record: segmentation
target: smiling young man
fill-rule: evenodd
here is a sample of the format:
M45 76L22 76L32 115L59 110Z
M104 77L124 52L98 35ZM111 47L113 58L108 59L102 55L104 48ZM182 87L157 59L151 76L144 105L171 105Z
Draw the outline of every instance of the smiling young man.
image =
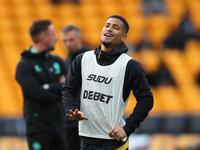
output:
M69 120L79 120L79 134L81 137L81 150L100 150L104 149L107 150L112 149L123 150L127 150L129 145L128 142L128 138L130 134L134 133L135 129L139 127L140 123L147 117L148 113L153 107L153 96L140 64L126 54L128 48L123 41L127 38L127 33L129 29L129 26L126 20L122 16L114 15L108 18L102 30L101 37L101 45L93 51L87 52L76 57L69 72L62 89L63 101ZM132 114L124 121L123 116L129 97L131 90L136 98L137 102ZM77 94L80 88L81 90L80 101L81 105L79 110L75 100Z

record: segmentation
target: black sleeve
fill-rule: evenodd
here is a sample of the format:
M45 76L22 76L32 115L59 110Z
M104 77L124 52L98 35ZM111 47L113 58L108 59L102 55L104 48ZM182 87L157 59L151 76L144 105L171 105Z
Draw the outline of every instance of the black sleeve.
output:
M27 62L24 62L22 61L18 63L16 73L16 79L21 86L22 89L24 94L28 95L31 99L41 102L50 102L59 101L61 99L61 95L60 94L56 94L47 90L43 89L41 84L39 83L37 79L34 75L34 73L33 69L29 66Z
M61 89L63 85L63 83L56 82L58 83L50 83L49 85L49 89L47 90L60 94L61 96Z
M47 90L54 92L55 92L61 95L61 89L63 85L63 83L58 82L56 83L49 83L49 89ZM64 62L60 57L56 56L55 55L55 59L59 62L61 69L61 74L59 75L64 75L66 78L67 72L67 70L65 66Z
M66 68L64 60L57 56L57 58L61 67L61 75L67 76L67 72L68 72Z
M150 110L152 109L153 105L153 95L152 93L149 85L146 78L145 79L145 75L141 66L138 62L133 59L131 59L128 63L127 65L125 77L124 92L124 100L125 98L126 100L131 89L137 101L137 103L134 109L132 114L126 119L126 124L124 127L124 129L126 133L128 136L135 131L135 129L139 127L140 123L146 118Z
M63 86L62 89L62 101L65 108L66 113L69 113L70 109L71 110L75 111L74 110L79 108L78 104L76 100L76 98L79 92L81 85L82 80L81 77L81 61L83 56L83 52L82 54L78 55L73 62L72 61L71 67L69 71Z

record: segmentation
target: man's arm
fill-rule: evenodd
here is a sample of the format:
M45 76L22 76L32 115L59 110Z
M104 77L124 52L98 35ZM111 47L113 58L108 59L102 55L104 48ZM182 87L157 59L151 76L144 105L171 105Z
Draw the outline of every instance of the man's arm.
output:
M69 71L63 86L62 89L62 100L64 107L65 105L65 110L67 114L70 114L70 110L74 111L79 108L79 107L76 100L76 96L77 96L81 86L81 59L82 61L83 54L80 54L80 55L76 57L74 61L72 63Z
M67 69L66 69L64 61L58 56L54 56L56 55L52 56L55 61L58 61L60 66L61 71L60 76L60 78L58 82L54 83L46 83L49 85L49 89L47 90L54 92L59 93L57 94L61 94L61 89L65 80L65 78L67 74Z
M47 90L45 90L34 75L34 73L33 69L30 68L26 62L21 61L21 62L18 63L16 73L16 79L21 86L22 89L24 93L30 97L30 98L35 100L39 102L52 102L57 101L61 99L61 95L54 93L51 92Z
M138 62L133 59L131 59L128 63L127 65L125 77L124 92L124 99L126 99L128 95L129 94L125 92L128 91L133 90L133 93L137 101L136 107L134 108L133 112L126 120L126 125L123 127L127 135L128 136L135 131L135 129L139 127L140 123L146 118L150 110L152 109L153 105L153 95L151 91L150 87L145 77L145 75L141 66Z

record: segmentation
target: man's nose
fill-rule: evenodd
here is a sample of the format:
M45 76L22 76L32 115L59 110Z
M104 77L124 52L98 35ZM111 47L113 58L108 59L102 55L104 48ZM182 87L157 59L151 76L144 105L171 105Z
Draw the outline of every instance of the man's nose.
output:
M66 47L69 47L70 46L70 42L68 41L65 42Z
M111 27L107 27L109 28L106 28L106 31L111 31Z

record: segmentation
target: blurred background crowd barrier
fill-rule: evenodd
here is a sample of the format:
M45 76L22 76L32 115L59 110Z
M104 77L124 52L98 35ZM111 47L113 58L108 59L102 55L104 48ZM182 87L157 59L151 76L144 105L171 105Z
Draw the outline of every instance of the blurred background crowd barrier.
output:
M0 57L0 139L0 149L5 150L26 150L24 122L22 114L23 98L21 89L15 80L16 65L20 58L20 54L24 49L28 49L32 43L29 34L29 27L33 20L42 19L50 19L55 27L58 37L61 29L64 25L71 24L78 26L82 32L84 43L94 49L100 45L100 36L101 30L106 20L109 16L114 14L121 15L129 21L130 29L127 40L125 42L129 47L128 54L141 63L153 93L155 101L154 107L150 113L148 118L141 124L141 126L131 138L134 139L130 146L141 142L133 142L142 139L143 146L132 146L131 150L143 150L147 149L158 150L165 150L192 149L195 145L198 146L200 135L200 39L200 0L99 0L0 0L0 48L1 52ZM62 45L60 38L56 45L56 49L52 53L58 55L64 59L67 57L67 52ZM125 118L131 113L136 103L135 98L131 95L124 117ZM138 136L145 134L143 139ZM11 140L15 146L9 144Z

